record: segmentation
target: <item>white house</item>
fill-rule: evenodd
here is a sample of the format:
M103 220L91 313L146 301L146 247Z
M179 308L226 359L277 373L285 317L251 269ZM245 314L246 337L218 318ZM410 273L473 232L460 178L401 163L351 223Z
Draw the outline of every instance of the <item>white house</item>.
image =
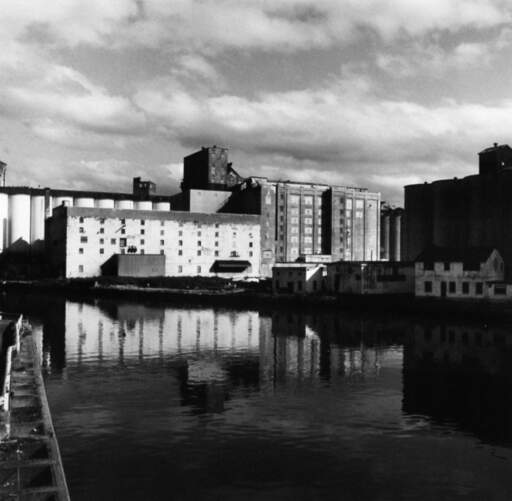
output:
M292 262L294 263L279 263L273 266L272 271L273 271L272 282L274 293L290 293L303 294L321 292L325 287L326 266L324 264L302 263Z
M504 262L499 252L495 249L488 247L477 247L465 249L455 249L440 247L431 247L422 252L415 261L415 295L421 297L435 297L455 299L477 299L507 297L507 292L510 288L504 282Z

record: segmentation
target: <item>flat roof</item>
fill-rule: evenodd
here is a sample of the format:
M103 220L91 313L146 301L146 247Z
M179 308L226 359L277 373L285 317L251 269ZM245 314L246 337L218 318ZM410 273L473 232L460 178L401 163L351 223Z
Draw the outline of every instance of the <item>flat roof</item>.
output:
M228 222L244 224L260 224L260 215L225 213L206 213L172 210L168 211L127 209L118 209L77 207L58 206L53 211L53 215L59 217L87 217L129 219L164 220L168 220L195 221L203 223Z

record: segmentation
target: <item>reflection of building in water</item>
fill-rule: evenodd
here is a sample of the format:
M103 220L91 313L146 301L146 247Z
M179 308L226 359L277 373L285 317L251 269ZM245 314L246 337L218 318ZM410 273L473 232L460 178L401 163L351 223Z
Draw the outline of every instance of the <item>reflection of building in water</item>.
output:
M253 311L238 312L209 309L161 308L127 303L121 304L105 301L94 304L67 302L45 325L45 350L50 368L57 372L66 364L77 371L118 366L120 370L135 368L143 372L154 367L162 367L179 383L181 403L198 412L223 410L226 401L239 391L253 391L263 385L285 384L296 381L307 382L357 376L377 376L381 367L393 359L401 359L401 352L392 346L387 348L395 338L384 331L380 322L342 318L334 314L311 315L281 312L268 317Z
M199 358L244 353L258 355L258 345L259 320L257 312L228 313L209 309L198 310L153 308L140 305L118 305L115 316L106 315L98 307L82 303L67 302L65 316L66 314L65 328L68 357L80 363L85 359L103 358L125 362L135 359L141 360L174 355L181 355L187 358Z
M376 376L382 366L395 359L401 359L401 351L398 346L401 341L403 333L406 328L403 323L389 320L385 323L357 318L350 318L324 312L320 315L300 313L277 312L272 315L272 345L268 345L260 350L265 356L265 367L269 366L275 370L275 374L282 377L287 374L289 378L294 374L302 376L319 377L326 379L338 376L352 377L363 376ZM268 380L269 371L265 373ZM270 359L273 363L269 364Z
M512 401L510 397L512 390L512 339L506 328L487 328L483 326L457 325L416 325L404 348L404 394L403 407L405 412L412 414L425 414L437 421L446 422L455 422L461 429L468 430L489 441L512 442Z

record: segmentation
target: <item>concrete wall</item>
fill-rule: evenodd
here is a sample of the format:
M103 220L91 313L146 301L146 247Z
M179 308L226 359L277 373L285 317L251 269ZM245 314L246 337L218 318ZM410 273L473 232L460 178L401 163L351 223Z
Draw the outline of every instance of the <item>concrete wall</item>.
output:
M207 190L202 190L190 189L188 197L189 204L187 209L191 212L214 213L219 212L229 199L232 193L229 191Z
M165 255L150 255L130 254L118 255L120 254L114 256L116 276L123 277L140 277L165 276Z

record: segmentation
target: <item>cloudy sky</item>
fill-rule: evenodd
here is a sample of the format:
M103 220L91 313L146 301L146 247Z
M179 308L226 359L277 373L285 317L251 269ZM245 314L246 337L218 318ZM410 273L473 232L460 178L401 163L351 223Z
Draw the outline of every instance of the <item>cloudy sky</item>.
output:
M494 142L512 142L512 2L506 0L3 0L0 12L0 158L9 164L7 183L58 187L130 190L131 177L138 174L157 181L160 193L175 192L182 175L182 157L205 144L227 145L235 167L242 175L364 186L382 191L384 199L401 204L403 184L474 173L477 167L477 152Z

